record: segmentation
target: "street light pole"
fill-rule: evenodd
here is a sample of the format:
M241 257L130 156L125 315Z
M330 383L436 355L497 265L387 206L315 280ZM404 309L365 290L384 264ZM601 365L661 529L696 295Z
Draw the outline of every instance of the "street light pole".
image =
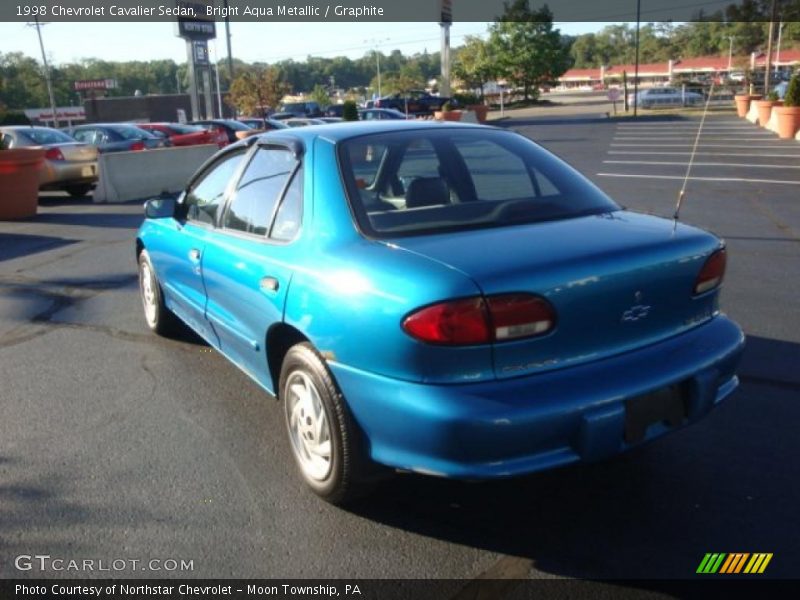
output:
M772 0L768 39L767 54L765 63L764 86L764 97L766 98L770 90L770 71L772 56L773 33L777 11L777 4L776 0Z
M728 71L728 75L729 77L732 69L732 57L733 43L734 37L732 36L728 36L729 42L729 50Z
M49 66L47 60L42 38L41 29L42 24L39 23L38 16L35 16L35 26L37 31L42 57L44 69L44 73L49 97L53 120L53 125L55 129L58 126L57 113Z
M375 51L377 67L377 76L378 94L379 99L382 95L381 90L381 83L380 60L380 52L376 50Z
M391 40L388 38L383 38L381 39L372 39L364 40L364 44L370 44L375 54L377 71L377 79L378 97L380 98L382 94L381 91L381 82L380 59L380 53L378 49L380 43Z

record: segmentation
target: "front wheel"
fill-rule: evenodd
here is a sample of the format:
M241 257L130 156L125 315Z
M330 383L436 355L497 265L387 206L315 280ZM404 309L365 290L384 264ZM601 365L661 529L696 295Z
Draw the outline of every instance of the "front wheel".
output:
M370 462L363 453L359 432L348 411L341 393L322 359L309 343L301 343L291 348L284 359L281 371L279 387L291 449L300 474L305 482L317 495L334 504L342 504L362 495L368 489L366 475Z
M139 256L139 285L146 323L151 330L160 335L166 335L174 331L177 320L175 316L165 305L161 288L152 266L147 250L142 250Z

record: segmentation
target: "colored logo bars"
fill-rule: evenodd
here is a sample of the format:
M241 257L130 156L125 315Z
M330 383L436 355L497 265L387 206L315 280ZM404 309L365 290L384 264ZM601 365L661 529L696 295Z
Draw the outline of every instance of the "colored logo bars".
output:
M699 574L762 574L766 569L773 556L773 553L706 553L696 571Z

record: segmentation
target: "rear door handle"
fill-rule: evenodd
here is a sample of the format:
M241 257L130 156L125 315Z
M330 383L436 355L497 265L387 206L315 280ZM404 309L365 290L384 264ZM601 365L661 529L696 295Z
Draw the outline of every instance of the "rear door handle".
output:
M191 249L188 254L190 260L194 262L199 262L201 257L201 253L200 250L196 249Z

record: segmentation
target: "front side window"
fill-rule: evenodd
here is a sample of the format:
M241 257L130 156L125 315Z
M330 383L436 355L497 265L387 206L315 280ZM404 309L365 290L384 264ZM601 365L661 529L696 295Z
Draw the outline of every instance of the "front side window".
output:
M549 152L523 137L510 132L485 129L446 129L437 127L370 135L350 139L339 144L340 163L348 197L361 230L374 237L417 235L478 228L509 226L542 221L564 219L619 210L618 206L583 176Z
M260 236L266 236L273 218L275 207L297 165L295 157L288 149L270 148L259 148L245 170L224 216L223 223L225 228Z
M218 211L226 190L244 154L244 150L236 153L229 154L213 165L194 183L184 198L185 213L187 220L210 225L215 225Z

